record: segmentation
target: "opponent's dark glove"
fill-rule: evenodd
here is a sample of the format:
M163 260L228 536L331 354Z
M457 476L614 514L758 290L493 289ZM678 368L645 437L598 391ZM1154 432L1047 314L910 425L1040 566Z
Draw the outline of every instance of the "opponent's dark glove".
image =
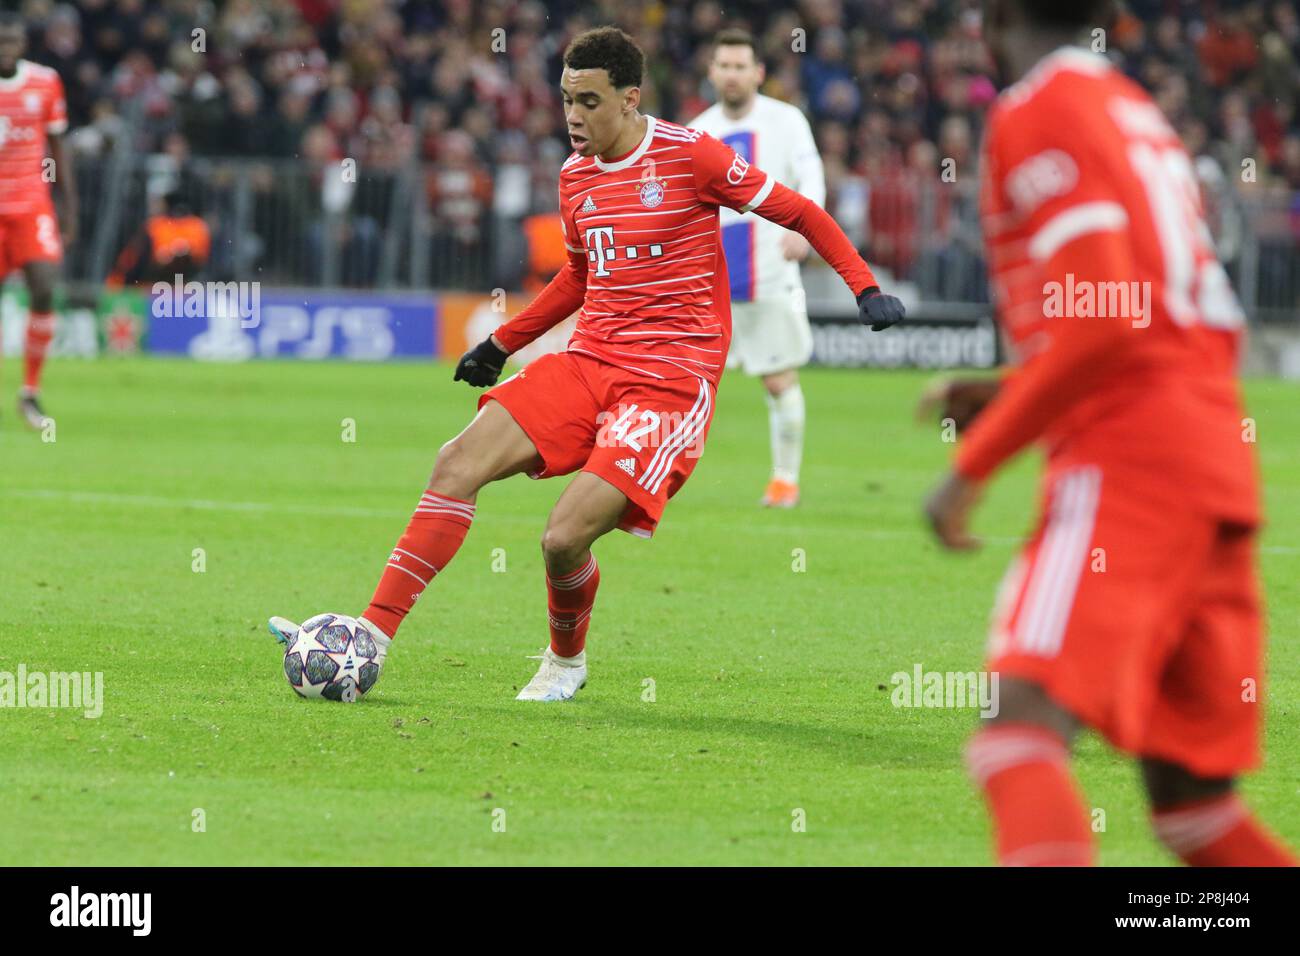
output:
M493 385L497 382L505 363L508 354L497 347L490 336L464 354L458 362L453 381L464 381L475 387L484 387Z
M871 286L864 290L857 298L860 322L865 325L869 325L872 331L881 331L901 322L905 316L905 310L900 300L892 295L883 294L877 286Z

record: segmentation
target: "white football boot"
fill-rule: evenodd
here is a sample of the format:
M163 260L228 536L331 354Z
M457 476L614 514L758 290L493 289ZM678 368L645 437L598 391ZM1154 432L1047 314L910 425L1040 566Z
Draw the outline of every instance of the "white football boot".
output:
M285 618L273 615L268 622L268 627L272 635L280 643L287 646L293 643L300 628L298 624L292 622Z
M536 675L517 695L516 700L552 702L571 699L586 683L587 672L585 650L571 658L560 657L548 646L541 656L541 665Z
M282 644L288 646L296 639L300 626L283 617L273 616L268 620L268 627L272 635ZM392 639L381 631L377 626L363 617L356 619L365 626L375 640L377 651L375 661L379 665L381 676L383 667Z

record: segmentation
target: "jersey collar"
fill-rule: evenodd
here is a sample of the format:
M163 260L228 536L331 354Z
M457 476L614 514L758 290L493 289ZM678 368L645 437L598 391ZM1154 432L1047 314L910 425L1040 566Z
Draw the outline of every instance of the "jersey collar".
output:
M1039 60L1021 79L1010 86L1004 93L1009 102L1022 102L1034 94L1060 70L1070 70L1098 76L1113 68L1107 56L1076 45L1068 44L1059 47Z
M642 141L631 153L622 159L614 162L606 162L601 160L599 156L593 156L595 165L602 171L615 172L625 169L635 164L645 153L654 137L656 122L654 117L647 114L647 128Z
M1112 68L1107 56L1073 44L1059 47L1051 53L1041 59L1025 76L1022 81L1027 85L1037 85L1049 75L1061 69L1068 69L1097 75Z
M0 78L0 90L12 90L21 87L26 81L28 77L29 67L28 61L20 58L17 63L14 76L7 78Z

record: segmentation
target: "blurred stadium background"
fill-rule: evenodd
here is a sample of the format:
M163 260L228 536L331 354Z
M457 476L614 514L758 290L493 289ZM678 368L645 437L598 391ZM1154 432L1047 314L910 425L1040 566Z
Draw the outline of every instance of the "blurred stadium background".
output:
M555 178L567 151L557 87L561 51L574 32L611 22L634 34L648 55L644 110L675 121L688 122L713 100L706 74L710 38L723 26L746 26L760 39L769 75L762 92L800 105L811 119L826 167L829 211L921 322L906 333L873 341L850 323L854 306L831 271L815 260L804 268L810 313L817 324L817 363L837 365L989 365L996 359L976 211L977 153L983 117L997 90L980 36L979 0L808 0L783 4L702 0L526 0L83 0L74 4L33 0L19 5L30 25L29 58L56 67L66 86L81 213L81 234L66 259L65 317L55 354L150 350L234 358L256 355L456 356L468 335L520 308L561 264ZM1127 11L1106 39L1109 55L1153 92L1195 156L1220 253L1257 329L1252 359L1258 369L1300 375L1296 312L1300 289L1300 20L1294 0L1127 0ZM188 211L202 218L211 251L183 269L187 278L261 282L264 322L258 331L175 322L150 329L145 297L130 289L176 271L172 263L132 257L140 233ZM19 352L23 298L15 280L6 291L6 353Z

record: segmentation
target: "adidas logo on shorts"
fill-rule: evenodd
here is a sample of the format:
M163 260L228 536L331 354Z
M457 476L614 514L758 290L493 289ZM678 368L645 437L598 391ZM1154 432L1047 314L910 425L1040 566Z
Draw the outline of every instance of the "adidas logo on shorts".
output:
M615 462L616 466L633 478L635 474L636 459L629 457Z
M591 212L596 211L597 208L590 194L586 199L581 208L581 211L586 212Z

